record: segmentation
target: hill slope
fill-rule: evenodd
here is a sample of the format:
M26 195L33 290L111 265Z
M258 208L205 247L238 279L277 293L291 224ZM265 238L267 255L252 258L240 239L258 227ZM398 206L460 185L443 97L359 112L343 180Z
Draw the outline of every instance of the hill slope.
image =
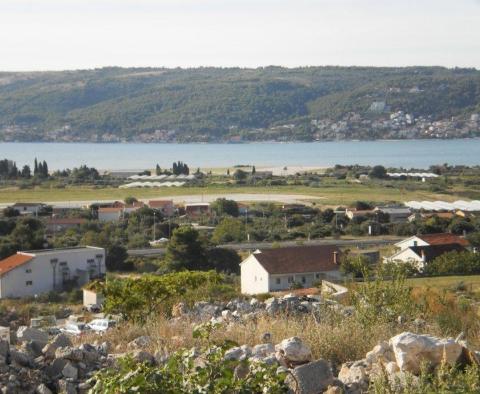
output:
M480 112L480 71L468 69L447 69L436 67L397 68L329 67L314 67L289 69L278 67L253 69L224 68L168 69L138 68L133 69L111 68L82 71L23 73L0 73L0 140L50 140L115 141L119 140L204 141L251 140L307 140L327 138L391 138L395 125L372 126L372 122L388 120L392 111L403 111L418 119L419 124L443 120L456 116L461 123L448 126L454 135L460 129L470 135L476 134L475 124L467 127L463 122L469 120L471 113ZM387 104L383 110L370 111L373 101ZM413 124L406 124L402 131Z

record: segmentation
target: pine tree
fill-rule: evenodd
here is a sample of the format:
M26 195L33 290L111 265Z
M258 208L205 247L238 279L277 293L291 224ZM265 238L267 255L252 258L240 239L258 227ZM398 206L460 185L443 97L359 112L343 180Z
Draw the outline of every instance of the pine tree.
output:
M43 162L42 168L43 166L43 176L48 178L49 174L48 166L45 160Z
M34 175L38 175L38 171L39 171L37 158L35 158L34 163Z
M253 176L256 172L256 170L255 166L252 166L252 172L251 172Z
M158 163L156 166L156 175L161 175L161 169Z

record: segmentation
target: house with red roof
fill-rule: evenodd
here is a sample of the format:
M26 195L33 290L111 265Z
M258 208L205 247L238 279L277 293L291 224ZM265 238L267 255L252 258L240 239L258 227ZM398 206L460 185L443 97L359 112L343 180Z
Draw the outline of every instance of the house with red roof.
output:
M149 200L148 203L149 208L156 210L161 212L163 216L168 217L174 216L175 208L173 201L174 200Z
M428 234L413 236L394 244L399 249L394 254L388 257L384 258L384 262L404 263L408 263L412 264L421 271L425 268L426 264L445 253L452 252L461 252L466 250L470 246L469 242L465 238L449 233L440 233L436 234Z
M51 291L61 291L68 284L74 284L80 287L95 278L102 277L105 273L105 249L96 247L87 246L68 248L31 251L21 251L0 261L0 298L19 298L32 296Z
M258 294L286 290L295 285L300 285L305 288L312 287L314 283L323 280L333 280L341 278L340 267L340 251L336 245L318 245L314 246L299 246L258 250L254 252L241 263L241 290L243 294Z

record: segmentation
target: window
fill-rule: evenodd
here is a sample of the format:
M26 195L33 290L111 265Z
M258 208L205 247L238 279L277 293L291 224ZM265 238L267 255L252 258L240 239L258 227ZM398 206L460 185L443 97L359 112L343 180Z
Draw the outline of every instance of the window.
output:
M280 278L276 278L276 284L279 285L281 284L281 279Z
M301 281L304 285L306 282L306 277L304 276L302 276Z
M32 273L32 269L28 268L30 269L26 269L25 272L28 273Z
M33 282L31 281L26 281L26 286L32 286L33 284Z
M62 267L67 266L67 262L60 262L60 266L64 266Z
M294 282L294 277L293 276L289 276L288 279L288 283L290 284Z

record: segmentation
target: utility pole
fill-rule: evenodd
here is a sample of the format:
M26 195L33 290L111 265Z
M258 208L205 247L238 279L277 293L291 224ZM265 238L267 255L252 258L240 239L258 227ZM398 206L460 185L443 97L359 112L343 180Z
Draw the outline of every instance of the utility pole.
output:
M157 240L156 239L156 234L155 223L156 213L154 210L153 215L153 241Z

